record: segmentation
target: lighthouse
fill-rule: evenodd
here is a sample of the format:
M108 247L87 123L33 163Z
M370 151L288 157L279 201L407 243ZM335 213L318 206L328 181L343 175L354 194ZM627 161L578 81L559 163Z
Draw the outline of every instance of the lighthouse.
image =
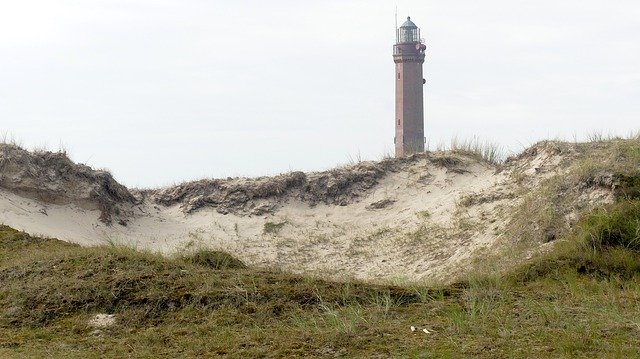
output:
M396 69L395 78L396 87L395 94L396 99L395 122L395 157L401 157L425 151L424 120L424 111L423 88L425 81L423 77L423 64L425 60L425 46L420 36L420 29L407 16L407 21L402 24L400 28L396 30L396 42L393 48L393 57Z

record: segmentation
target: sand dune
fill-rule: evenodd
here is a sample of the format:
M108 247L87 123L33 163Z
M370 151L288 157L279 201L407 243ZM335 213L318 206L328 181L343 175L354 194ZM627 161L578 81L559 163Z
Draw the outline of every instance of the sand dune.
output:
M476 258L492 253L499 255L514 241L508 236L517 209L525 196L543 180L567 170L566 160L584 155L567 146L559 147L545 143L536 146L499 167L468 154L442 152L417 155L406 159L356 164L329 171L305 174L293 173L270 178L214 180L199 181L159 190L129 190L100 175L102 185L96 185L96 177L84 167L82 176L73 173L74 167L64 156L53 162L34 160L39 156L52 156L41 153L30 153L20 149L4 150L0 162L0 222L29 233L49 236L87 246L109 243L123 244L168 254L202 248L213 248L231 253L250 265L334 278L354 278L381 282L450 281L470 268ZM610 189L592 188L590 202L610 201ZM542 239L528 245L528 250L537 250L544 246ZM56 161L63 161L67 172L58 174ZM38 181L28 173L49 173ZM99 189L117 188L116 192Z

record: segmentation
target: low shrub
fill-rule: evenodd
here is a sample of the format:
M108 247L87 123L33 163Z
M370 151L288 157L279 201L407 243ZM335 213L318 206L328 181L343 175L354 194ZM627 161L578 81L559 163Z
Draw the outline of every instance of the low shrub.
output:
M632 201L624 200L603 208L595 210L587 215L578 225L576 230L578 238L584 241L587 246L595 251L602 251L611 248L623 248L636 251L640 251L640 201Z
M277 222L279 223L273 222L266 222L264 225L263 230L263 234L270 234L274 235L279 233L280 231L287 223L286 221L282 222Z
M210 250L201 250L189 255L187 255L182 257L183 260L189 263L215 269L243 269L247 266L241 261L225 252Z
M640 174L630 175L621 174L616 177L618 184L617 188L615 190L616 197L620 199L627 200L640 200Z

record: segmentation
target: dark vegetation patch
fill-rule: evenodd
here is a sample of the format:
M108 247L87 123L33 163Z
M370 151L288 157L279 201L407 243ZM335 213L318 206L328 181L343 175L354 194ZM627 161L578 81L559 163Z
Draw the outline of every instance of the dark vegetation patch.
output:
M287 223L288 222L285 221L281 222L266 222L263 226L263 234L278 234L280 231Z
M184 255L180 258L185 262L214 269L244 269L247 267L243 262L227 253L220 251L209 250L203 249L191 254Z
M636 200L623 200L615 204L607 206L601 209L597 209L587 215L578 225L576 236L585 242L587 246L596 252L616 248L628 249L634 251L640 251L640 201Z
M452 156L441 156L437 157L432 157L430 158L431 162L440 167L451 168L461 165L463 162L460 158Z
M371 210L381 209L386 208L392 205L397 201L395 200L390 198L386 198L379 201L373 202L366 206L366 209Z
M614 191L617 198L632 200L640 200L640 173L636 173L634 174L619 174L615 176L616 184Z
M462 168L450 168L446 171L457 174L463 174L470 173L470 171Z
M512 199L516 198L516 194L509 191L499 192L493 191L495 192L483 193L477 193L460 196L459 205L463 207L467 207L485 204L508 199Z

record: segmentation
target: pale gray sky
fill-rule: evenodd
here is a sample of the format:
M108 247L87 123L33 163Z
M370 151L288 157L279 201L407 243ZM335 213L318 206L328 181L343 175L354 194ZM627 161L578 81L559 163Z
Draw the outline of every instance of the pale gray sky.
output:
M129 186L156 186L199 177L273 174L290 170L324 169L347 161L348 156L375 159L392 150L394 115L394 66L391 55L394 38L394 9L397 4L400 21L409 13L428 43L425 67L426 134L432 147L455 136L462 138L477 136L517 151L540 139L551 137L582 138L593 130L621 134L640 129L640 1L553 0L421 1L341 1L90 0L0 0L0 130L16 137L27 147L64 145L76 161L112 170L116 178Z

